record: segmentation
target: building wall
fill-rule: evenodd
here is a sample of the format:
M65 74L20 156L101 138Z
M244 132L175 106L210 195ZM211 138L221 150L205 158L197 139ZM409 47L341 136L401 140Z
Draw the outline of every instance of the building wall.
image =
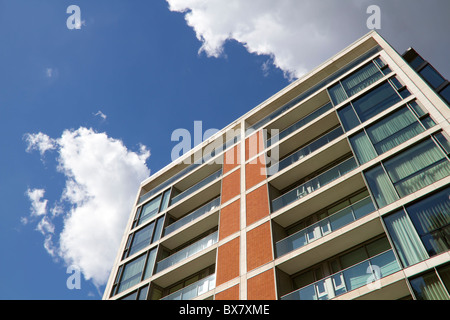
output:
M145 250L158 249L157 265L163 256L177 251L207 235L218 233L217 239L208 243L205 249L194 254L183 263L174 265L146 277L144 269L141 282L112 296L118 299L150 285L150 293L160 289L164 296L178 284L191 283L190 278L206 279L214 273L215 284L196 298L263 300L278 299L295 289L296 284L313 277L330 276L334 265L343 265L344 257L360 247L369 248L376 239L386 237L397 262L401 260L393 239L386 227L385 218L413 202L449 185L449 176L434 182L382 207L376 207L372 213L329 234L317 234L327 229L309 228L303 245L283 255L281 250L286 250L279 241L302 229L303 224L310 226L344 208L356 207L351 198L365 190L374 203L376 198L367 178L368 171L396 156L412 146L432 137L441 130L450 135L450 110L443 101L381 36L371 32L303 78L290 85L227 127L240 129L241 140L223 154L222 177L198 192L156 214L154 219L165 216L177 221L188 213L195 212L213 198L220 196L220 207L211 209L201 217L185 223L182 227L147 246ZM338 69L351 63L355 65L324 86L330 88L333 81L341 80L378 55L386 62L393 73L399 77L411 94L393 107L381 111L353 129L344 131L342 136L311 152L307 151L317 140L343 124L339 112L346 104L365 94L364 90L332 108L285 140L266 148L264 129L283 129L303 118L330 100L325 88L316 86ZM346 156L357 157L350 140L357 133L376 123L416 98L436 124L402 144L361 164L348 174L344 173L325 185L307 184L311 181L324 182L318 178L335 169ZM381 290L373 290L366 286L340 295L336 299L390 298L395 299L413 295L409 280L432 268L438 268L450 262L450 252L444 252L412 266L405 266L381 280ZM139 231L142 227L131 228L136 213L141 204L137 203L133 210L118 256L105 292L105 299L111 298L111 290L116 290L124 267L135 259L140 253L122 260L122 253L127 246L128 235ZM306 150L304 155L287 169L271 176L266 170L268 150L279 152L282 157L291 155L298 150ZM245 135L247 129L297 96L303 97L298 106L287 109L250 134ZM275 200L281 195L285 195L296 187L298 199L274 210ZM152 181L174 169L173 164L143 183L140 195L151 189ZM183 179L192 178L206 170L206 164L172 185L184 191L187 187ZM383 49L360 59L376 43ZM392 74L386 73L380 83L392 78ZM336 225L342 220L335 220Z

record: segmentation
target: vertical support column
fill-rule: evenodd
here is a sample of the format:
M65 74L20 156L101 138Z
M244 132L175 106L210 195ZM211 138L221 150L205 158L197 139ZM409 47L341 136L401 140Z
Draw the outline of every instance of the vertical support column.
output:
M246 269L247 275L251 272L252 276L247 278L246 284L247 300L276 299L275 279L273 267L267 270L268 265L273 259L273 252L271 226L270 220L266 218L270 215L268 189L267 183L262 183L267 179L264 135L262 129L245 140L245 160L248 161L243 167L245 171L245 194L241 197L245 199L245 227L246 242L245 246L246 254ZM263 267L260 272L257 268Z
M224 176L222 182L221 202L222 206L220 213L219 230L219 241L224 239L240 231L240 198L239 200L241 185L241 169L238 167L240 163L240 150L241 142L234 147L226 152L224 156L223 171ZM216 266L216 287L238 277L240 274L240 237L235 238L226 242L218 247ZM236 294L235 290L227 290L217 295L216 299L239 299L239 294Z

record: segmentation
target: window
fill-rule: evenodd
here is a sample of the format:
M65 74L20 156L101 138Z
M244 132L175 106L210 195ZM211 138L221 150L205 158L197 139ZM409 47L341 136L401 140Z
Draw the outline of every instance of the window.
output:
M398 199L414 192L450 175L450 165L448 160L442 151L431 139L427 139L394 157L371 169L364 173L366 180L379 208L383 207Z
M170 188L163 193L159 195L150 201L139 207L137 210L135 218L133 222L132 229L142 224L147 221L153 217L158 213L164 211L168 206L170 195Z
M360 165L361 165L375 158L377 155L374 149L365 132L361 130L361 132L351 137L350 136L350 141L351 145Z
M450 85L447 85L444 89L439 92L439 93L449 105L450 103Z
M450 153L450 139L447 134L448 133L443 132L439 132L434 135L435 139L437 140L439 144L443 149L448 156Z
M429 255L432 256L450 250L450 187L413 205L405 207L411 219L413 224Z
M409 63L412 68L417 70L421 65L425 62L422 57L418 55L419 56L417 56Z
M429 139L403 152L394 158L389 160L384 163L385 168L395 187L401 198L445 177L450 174L450 165L447 159L439 147L430 139Z
M328 89L329 93L334 105L337 105L346 99L356 94L377 81L383 77L383 75L378 68L372 61L366 65L350 75L345 78L332 87ZM382 64L382 67L386 66L381 59L377 59L377 64Z
M356 114L351 104L348 104L348 105L338 110L338 114L343 126L346 131L348 131L357 126L360 124L360 121L356 115Z
M385 223L388 233L391 239L399 257L404 267L406 267L415 264L428 258L427 254L421 243L419 238L409 218L406 214L404 210L401 210L388 216L383 219Z
M398 196L393 187L386 173L381 165L379 165L374 168L366 172L365 173L365 177L374 198L379 208L383 207L397 200L398 200Z
M434 269L420 276L414 278L410 280L411 287L417 300L449 300L450 298L449 294L447 290L441 280L439 279L438 274L441 276L441 272L444 276L444 278L448 279L448 268L446 269L442 269L437 272Z
M401 98L389 81L387 81L360 97L356 99L344 107L338 110L338 114L343 126L346 131L353 129L353 128L392 106L401 100ZM407 90L404 86L402 90Z
M117 293L119 293L139 283L141 280L142 273L144 269L146 259L146 255L142 255L136 259L124 265L120 281L118 284Z
M352 102L354 108L361 121L364 122L371 118L377 114L385 110L401 100L397 93L387 81L373 90Z
M367 133L375 148L378 154L381 154L406 141L419 134L424 131L423 127L419 123L416 118L406 106L373 125L367 128Z
M124 259L138 252L147 246L156 241L161 237L161 233L164 222L164 217L160 217L160 218L130 235L127 242L122 259Z
M446 81L442 77L432 66L428 64L427 66L426 66L420 71L419 72L426 81L435 89L437 89L440 85L444 83Z
M139 256L131 261L124 264L119 267L111 292L111 297L130 288L144 280L148 278L152 275L156 258L157 249L155 248L146 253Z

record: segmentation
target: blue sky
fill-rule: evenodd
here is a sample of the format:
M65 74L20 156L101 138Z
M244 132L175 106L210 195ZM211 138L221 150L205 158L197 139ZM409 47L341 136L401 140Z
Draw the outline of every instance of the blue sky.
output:
M211 128L221 129L284 87L297 77L316 66L368 32L366 7L374 3L381 7L382 21L380 33L401 53L412 45L449 78L448 0L410 2L413 7L404 9L400 1L347 1L344 6L330 0L314 1L280 0L275 9L273 1L212 0L207 4L192 0L107 0L83 1L43 0L0 0L0 173L0 299L100 299L104 289L105 273L117 251L116 243L120 240L140 181L170 163L171 149L176 145L171 139L172 132L180 127L193 132L194 121L202 121L204 130ZM78 265L82 271L81 288L70 290L67 286L67 265ZM66 25L68 5L81 7L81 29L69 30Z

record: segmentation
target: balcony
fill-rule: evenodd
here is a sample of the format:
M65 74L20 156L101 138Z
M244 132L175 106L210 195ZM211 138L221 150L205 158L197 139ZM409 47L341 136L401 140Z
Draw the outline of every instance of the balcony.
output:
M268 175L272 175L280 171L301 160L339 137L343 135L343 131L341 127L338 127L318 138L285 158L269 167L267 171Z
M376 210L370 197L367 197L359 201L310 226L297 232L286 238L277 242L276 245L276 256L279 257L306 245L344 227L349 224L369 214Z
M181 250L158 262L156 266L156 273L160 272L198 253L215 244L218 240L218 231L215 232L196 242Z
M183 199L212 182L218 178L222 176L222 170L218 170L212 174L202 180L176 196L172 198L171 203L171 205L173 205L179 201Z
M162 298L161 300L191 300L215 288L216 279L216 275L214 274L209 276L194 283L175 292L167 296Z
M352 157L327 170L316 177L304 183L290 191L277 198L272 201L272 212L279 210L288 205L323 187L346 174L347 173L357 168L357 164L354 158Z
M314 111L308 115L296 122L280 132L278 135L267 140L267 147L269 147L276 142L283 139L295 131L296 131L312 122L330 110L334 108L333 107L331 103L327 103L327 104Z
M377 287L373 282L401 270L400 266L396 259L395 255L391 249L334 274L330 276L304 287L281 297L281 300L328 300L345 293L359 288L366 285Z
M171 224L165 228L164 235L165 236L181 228L189 223L219 207L220 205L220 197L218 197L199 208L188 214L177 221Z
M172 188L172 192L173 196L167 212L176 220L184 216L188 213L198 208L205 203L208 199L213 199L220 196L221 188L222 172L221 165L211 164L201 168L201 171L196 171L182 180L177 182Z

